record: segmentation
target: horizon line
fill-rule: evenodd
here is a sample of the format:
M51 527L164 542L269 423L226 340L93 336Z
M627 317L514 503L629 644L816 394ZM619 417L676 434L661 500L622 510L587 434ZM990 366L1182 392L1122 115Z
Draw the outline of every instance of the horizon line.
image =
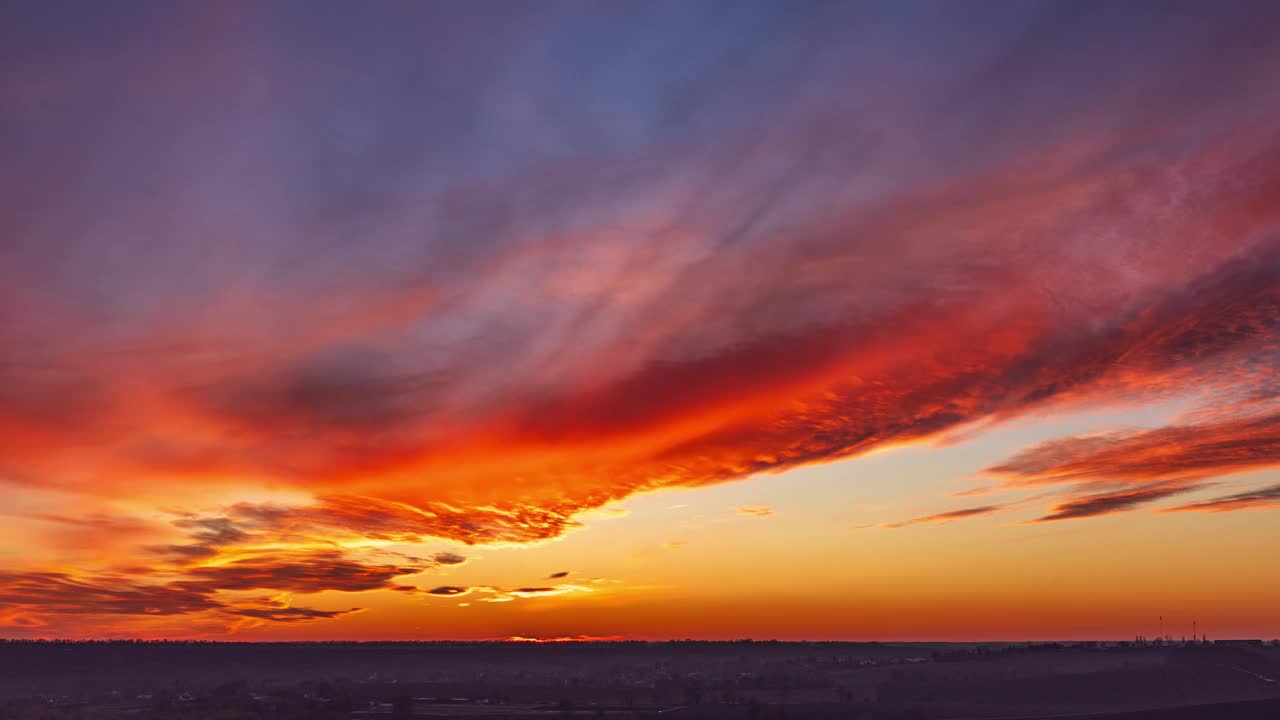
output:
M512 646L554 644L717 644L823 644L878 645L962 644L979 645L1012 644L1062 644L1117 643L1147 647L1153 646L1202 645L1238 642L1280 643L1280 638L1255 637L1251 638L1232 637L1204 640L1186 639L1144 640L1108 638L1057 638L962 640L947 639L927 640L764 639L754 638L722 639L675 638L662 639L626 638L551 637L545 638L513 636L506 638L452 639L310 640L247 640L223 639L145 638L0 638L0 644L99 644L122 643L145 644L304 645L451 644L506 645Z

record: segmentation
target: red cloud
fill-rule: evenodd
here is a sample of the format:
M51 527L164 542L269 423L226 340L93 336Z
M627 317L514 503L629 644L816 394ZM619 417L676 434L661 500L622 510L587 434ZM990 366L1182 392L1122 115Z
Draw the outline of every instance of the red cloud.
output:
M310 397L310 388L342 385L342 398L401 392L379 369L382 359L312 364L278 401L300 403L299 415L280 415L276 399L249 412L200 409L203 424L221 429L226 467L315 488L317 502L299 507L242 504L229 515L276 532L358 536L403 542L436 536L469 543L528 542L552 538L577 525L573 515L636 492L660 487L701 485L856 455L885 444L926 438L975 421L1004 418L1048 403L1168 395L1193 378L1210 378L1257 398L1267 391L1268 365L1254 361L1276 351L1280 299L1273 281L1280 263L1280 246L1262 243L1247 258L1224 261L1178 290L1131 302L1120 317L1098 327L1074 325L1043 297L1024 293L1015 279L987 270L961 273L978 286L953 298L943 292L864 319L852 319L646 367L600 385L509 398L508 405L452 427L435 426L423 414L351 409ZM1068 439L1044 444L992 469L1022 482L1059 482L1088 477L1135 480L1260 466L1272 462L1272 415L1140 433ZM193 544L155 548L195 561L243 538L220 520L193 520ZM141 474L181 470L168 462L152 468L144 456L128 455L129 467ZM264 460L273 446L288 461ZM973 292L990 302L974 305Z
M989 472L1004 475L1014 483L1121 482L1139 483L1184 476L1206 477L1250 470L1280 464L1280 412L1263 415L1146 430L1116 432L1051 440L1023 451L1011 459L990 468Z

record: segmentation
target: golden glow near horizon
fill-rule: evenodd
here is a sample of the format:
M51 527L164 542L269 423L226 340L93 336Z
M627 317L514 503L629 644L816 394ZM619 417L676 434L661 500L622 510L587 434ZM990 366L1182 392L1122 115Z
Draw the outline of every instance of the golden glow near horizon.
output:
M580 638L981 639L1134 637L1160 616L1220 636L1280 636L1280 575L1264 559L1280 539L1280 180L1276 41L1220 48L1228 29L1273 27L1228 7L1203 9L1204 19L1106 10L1043 36L1042 8L992 10L999 22L941 2L914 13L835 7L801 17L764 2L709 28L691 14L636 7L482 13L425 5L297 15L281 8L86 10L81 25L33 8L0 25L0 134L9 148L0 181L0 636L558 640Z

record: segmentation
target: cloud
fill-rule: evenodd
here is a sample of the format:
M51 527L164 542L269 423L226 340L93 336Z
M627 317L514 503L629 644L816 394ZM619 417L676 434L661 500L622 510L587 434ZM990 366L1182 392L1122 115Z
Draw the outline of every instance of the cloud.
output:
M267 608L239 608L228 610L229 614L273 622L284 623L302 622L320 619L331 619L355 613L362 611L358 608L332 611L301 607L290 607L277 609Z
M223 546L242 541L249 536L245 531L235 526L232 520L226 517L199 517L197 518L182 518L172 522L175 527L191 530L190 534L193 539L212 546Z
M1260 391L1266 363L1255 359L1275 343L1267 312L1280 309L1269 279L1280 258L1280 249L1262 246L1251 260L1230 260L1196 278L1191 286L1132 309L1109 327L1073 337L1074 329L1037 349L1033 337L1020 335L1028 319L968 316L969 305L936 304L928 313L906 312L894 316L894 336L930 337L948 347L945 336L961 337L964 326L986 334L998 325L1020 349L994 365L977 355L954 366L898 365L899 350L873 351L879 330L847 327L852 337L870 337L842 372L860 378L856 368L870 356L882 364L878 382L832 380L818 399L791 403L792 409L756 424L748 410L723 420L707 415L712 430L657 450L644 448L651 432L668 433L666 420L652 426L642 416L683 422L679 408L642 410L668 381L700 387L704 393L729 380L734 391L755 386L753 366L763 361L778 382L778 370L790 368L792 354L846 364L830 332L765 341L653 370L579 398L573 423L603 408L627 407L638 425L616 426L616 418L598 417L589 436L606 447L615 442L637 443L649 457L629 455L604 484L578 469L573 453L547 461L543 442L573 445L581 431L563 425L556 430L559 412L540 399L536 425L527 425L519 408L498 434L507 438L506 465L523 468L529 491L521 504L487 495L502 484L463 452L452 467L436 466L431 460L404 459L405 469L439 470L438 500L409 499L402 484L377 488L381 496L324 494L310 507L242 506L236 512L293 525L340 528L360 536L402 541L441 537L468 543L529 542L553 538L578 525L572 516L646 487L700 485L854 455L887 443L927 437L970 422L1002 417L1055 401L1095 401L1108 395L1164 397L1182 385L1178 378L1218 374L1226 386ZM1095 453L1117 446L1168 441L1157 436L1081 438L1026 454L990 470L1028 481L1061 482L1071 479L1069 467L1049 476L1051 455ZM1238 433L1249 445L1216 448L1218 456L1188 454L1183 471L1198 462L1245 466L1269 461L1257 433L1272 420L1222 421L1218 430ZM927 335L935 324L949 329L948 335ZM532 465L521 459L527 452L542 458ZM768 358L785 350L781 367ZM956 359L978 351L955 348ZM468 478L464 495L453 480ZM725 369L749 374L735 381ZM1153 472L1136 464L1126 470ZM812 373L812 363L795 367ZM565 481L564 491L548 492Z
M255 607L254 601L242 602L238 606L226 608L224 612L229 615L265 622L282 623L293 623L324 619L332 619L363 611L359 607L339 610L321 610L313 608L294 606L292 595L288 593L281 593L274 596L259 599ZM244 625L239 623L236 629L243 629Z
M48 623L35 613L19 608L5 608L0 610L0 627L25 629L45 627Z
M22 608L39 615L63 614L84 615L98 614L109 615L164 615L183 614L219 609L222 605L200 589L174 585L136 585L123 578L103 577L77 578L65 573L51 572L30 572L24 573L0 572L0 603L8 607Z
M254 432L266 425L282 425L287 432L300 432L309 435L347 435L361 438L368 436L368 430L388 431L417 414L428 411L430 406L418 393L432 390L431 376L398 376L390 358L369 348L356 346L334 346L308 355L296 364L264 377L246 377L204 389L204 400L211 415Z
M486 596L479 599L479 602L492 603L504 603L522 599L559 596L574 593L593 592L592 588L580 585L566 584L558 584L551 586L523 587L506 589L494 586L475 586L471 587L443 586L426 591L426 594L441 597L456 597L472 594L481 594ZM603 584L603 579L595 579L591 584Z
M179 561L196 562L216 557L224 547L244 542L252 536L236 524L232 518L220 516L208 517L183 517L171 522L174 527L188 531L188 537L195 542L184 544L152 545L145 548L161 556L168 556Z
M223 564L181 568L167 573L173 578L163 582L146 581L123 575L78 575L62 572L0 572L0 603L13 610L13 622L24 622L29 626L53 624L55 618L70 616L169 616L238 617L271 622L296 622L337 618L360 609L325 610L291 606L290 593L313 594L326 591L359 592L377 589L398 589L390 582L400 576L420 572L423 568L365 564L345 557L338 551L322 550L313 552L291 551L234 559ZM270 590L282 593L275 598L255 600L236 600L233 593L251 590Z
M1203 486L1190 483L1172 482L1141 486L1094 494L1065 501L1054 506L1050 514L1038 518L1033 522L1042 522L1093 517L1127 511L1139 506L1193 491Z
M939 513L887 524L883 527L892 528L898 528L921 524L946 522L954 520L985 515L1000 511L1004 507L1001 505L984 505Z
M202 589L206 591L268 589L300 593L312 593L328 590L351 592L390 588L392 579L421 572L426 568L419 566L376 565L359 562L346 557L341 551L286 552L236 559L220 564L189 568L184 572L187 578L179 582L185 587Z
M555 596L583 592L587 593L594 592L591 588L579 585L569 584L560 584L552 586L526 587L516 588L504 592L514 597L527 598Z
M1195 511L1216 513L1240 510L1274 508L1280 506L1280 485L1272 485L1257 489L1191 503L1167 509L1165 512L1178 512Z
M228 632L239 627L238 618L277 623L292 623L331 619L358 612L359 608L331 610L292 606L290 601L235 601L216 597L218 589L177 581L161 585L135 583L121 577L74 577L65 573L0 573L0 602L6 606L0 616L0 626L18 628L67 628L67 617L86 616L105 618L118 616L148 618L175 616L191 616L223 619L222 629Z
M281 508L240 504L227 508L225 514L182 514L160 526L132 518L93 516L80 519L38 514L32 518L59 526L100 531L124 527L140 538L177 530L188 542L142 546L156 561L148 565L116 565L106 572L0 572L0 602L16 609L6 621L11 626L66 628L70 616L193 616L192 626L232 632L254 623L290 623L334 619L356 612L361 608L325 609L292 606L290 594L312 595L324 592L360 593L381 590L410 593L423 592L401 582L404 577L466 562L466 556L444 550L420 558L376 546L354 552L341 548L340 540L366 537L350 527L325 524L332 517L319 510L299 515ZM262 589L278 593L270 599L242 600L239 594ZM397 562L375 562L378 557L393 557Z
M1280 465L1280 412L1185 425L1176 425L1148 430L1123 431L1054 439L1026 449L1010 459L987 470L992 473L1002 475L1017 483L1058 483L1084 481L1114 481L1138 483L1180 476L1209 477Z
M1057 438L1035 445L987 470L1004 478L1006 488L1028 485L1067 485L1066 490L1057 492L1068 496L1092 489L1105 489L1100 493L1063 500L1038 521L1072 519L1126 511L1163 499L1206 487L1210 478L1280 465L1280 414L1273 411L1258 412L1253 406L1246 406L1244 413L1233 417L1218 410L1208 415L1212 419L1151 429L1118 431ZM1268 487L1167 509L1166 511L1195 510L1215 512L1270 507L1275 504Z
M125 550L131 550L140 543L153 542L167 537L169 533L142 519L113 513L93 512L78 516L41 512L11 514L6 516L13 519L37 521L27 533L30 544L34 546L49 545L70 550L100 552L109 554Z
M776 513L771 507L763 505L744 505L736 508L736 512L741 515L759 518L768 518Z
M561 571L550 574L547 579L557 579L567 577L570 573L567 571Z
M523 643L582 643L615 642L626 640L625 636L617 635L600 636L586 635L543 637L530 637L517 635L497 639L502 642Z
M470 588L454 586L440 586L427 591L427 594L439 596L457 596L467 594L470 590Z
M401 542L415 542L427 537L446 538L468 544L514 542L530 542L557 537L567 529L581 526L571 516L568 508L505 503L480 507L460 508L441 502L412 503L361 496L341 495L324 495L311 505L297 506L238 504L229 509L230 516L261 526L329 536L336 534ZM440 564L458 564L459 555L446 552L437 555L435 561Z

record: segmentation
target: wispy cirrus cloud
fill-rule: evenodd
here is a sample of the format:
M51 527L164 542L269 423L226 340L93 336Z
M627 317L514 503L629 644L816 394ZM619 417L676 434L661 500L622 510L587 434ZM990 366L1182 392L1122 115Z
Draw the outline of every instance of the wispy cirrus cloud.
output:
M988 469L1005 479L1007 488L1028 485L1066 485L1051 512L1036 522L1079 518L1127 511L1167 498L1210 487L1210 478L1280 465L1280 415L1270 412L1226 416L1218 409L1210 420L1143 430L1117 431L1053 439L1024 450L1007 460ZM1273 507L1272 488L1266 487L1168 509L1218 511Z
M991 514L1002 510L1002 505L985 505L942 512L887 524L883 527L892 528L900 528L920 524L939 523Z
M1217 476L1280 465L1280 414L1269 413L1194 424L1176 425L1146 430L1120 431L1050 440L1030 448L987 470L1016 483L1036 484L1095 481L1140 483L1182 476Z
M1264 509L1280 507L1280 485L1271 485L1262 488L1226 495L1169 508L1164 512L1185 512L1189 511L1210 512L1227 512L1239 510Z
M1053 506L1049 514L1040 517L1033 522L1044 522L1101 516L1128 511L1140 506L1200 489L1202 486L1192 483L1171 482L1144 485L1085 495L1062 501Z

